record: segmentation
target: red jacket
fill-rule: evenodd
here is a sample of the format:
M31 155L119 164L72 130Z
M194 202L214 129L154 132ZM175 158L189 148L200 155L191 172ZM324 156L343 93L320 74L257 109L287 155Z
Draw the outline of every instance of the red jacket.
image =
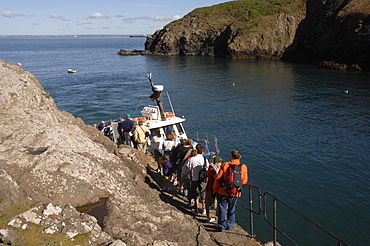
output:
M226 180L228 165L229 167L230 162L225 162L221 166L217 176L216 175L215 181L213 185L213 191L222 195L230 196L221 186L219 180L222 179ZM241 179L243 184L246 184L248 181L248 168L246 165L242 165L241 172ZM239 159L232 159L231 162L231 164L237 164L235 165L241 164ZM241 197L241 192L239 192L232 196Z
M214 193L213 188L214 180L215 182L216 170L211 166L209 166L207 174L207 180L206 191L209 193Z

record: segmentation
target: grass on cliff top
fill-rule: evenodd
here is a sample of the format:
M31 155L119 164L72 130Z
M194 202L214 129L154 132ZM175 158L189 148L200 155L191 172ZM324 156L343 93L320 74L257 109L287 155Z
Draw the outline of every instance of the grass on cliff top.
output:
M298 0L294 1L290 0L237 0L223 3L209 7L198 8L194 10L187 15L198 18L201 20L207 20L208 24L212 26L218 25L226 23L233 24L237 26L241 25L246 28L246 23L250 22L250 27L254 27L253 21L258 19L259 17L272 15L276 13L286 13L288 14L297 12L304 8L304 1Z

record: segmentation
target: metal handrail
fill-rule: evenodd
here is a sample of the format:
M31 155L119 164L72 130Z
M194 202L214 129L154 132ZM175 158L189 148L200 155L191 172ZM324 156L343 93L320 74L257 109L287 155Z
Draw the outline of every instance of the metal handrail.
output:
M246 207L242 205L238 204L236 205L238 206L245 209L249 211L250 217L249 215L250 221L250 237L252 237L253 238L257 236L254 233L254 221L253 214L260 215L261 215L263 211L262 204L262 200L263 196L259 188L256 186L249 184L246 185L249 187L249 193L248 191L249 199L249 208ZM258 196L258 211L253 210L253 189L257 190Z
M248 187L249 208L239 204L236 205L242 208L248 210L250 214L250 231L251 237L255 237L254 230L254 221L253 214L260 215L263 213L264 219L267 223L269 225L273 228L273 245L276 246L277 244L277 234L279 233L295 246L298 245L285 233L277 227L277 203L278 203L284 206L288 209L320 230L333 239L337 242L337 246L351 246L321 226L300 213L296 210L288 205L284 202L269 192L262 193L258 187L250 184L246 184ZM273 221L271 222L267 217L267 198L268 196L273 198ZM253 210L253 200L254 196L252 191L253 189L257 191L258 198L258 210Z

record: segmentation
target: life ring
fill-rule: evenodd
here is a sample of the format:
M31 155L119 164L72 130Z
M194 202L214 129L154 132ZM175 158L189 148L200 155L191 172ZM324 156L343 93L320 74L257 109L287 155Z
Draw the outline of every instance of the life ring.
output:
M174 117L174 114L171 112L164 112L166 118L170 118Z
M147 119L144 117L137 117L132 120L132 121L137 122L137 121L141 121L143 124L146 123Z

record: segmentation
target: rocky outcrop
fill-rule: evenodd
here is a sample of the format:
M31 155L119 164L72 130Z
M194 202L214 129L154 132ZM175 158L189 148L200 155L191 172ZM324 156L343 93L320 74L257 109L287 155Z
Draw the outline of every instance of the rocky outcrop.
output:
M161 201L159 191L148 186L151 182L146 169L147 157L137 150L124 146L119 148L94 127L85 125L83 121L66 112L59 111L50 95L44 91L41 85L33 75L16 66L0 60L0 213L0 243L5 241L13 245L23 245L30 240L41 240L39 245L45 245L62 239L49 236L48 232L60 236L65 240L83 240L83 245L103 245L112 243L115 238L128 245L215 245L209 234L188 215ZM105 201L106 216L100 223L83 213L77 212L75 208L100 202Z
M205 8L195 10L185 16L181 19L170 23L161 30L156 31L153 35L147 37L144 49L154 55L199 55L221 57L225 57L233 59L254 59L258 58L267 59L280 59L286 48L292 44L298 25L305 15L305 2L301 0L293 1L234 1Z
M368 0L328 0L324 1L306 0L299 0L287 1L283 0L271 1L264 0L260 1L234 1L194 10L182 18L167 25L146 38L145 49L141 54L162 55L199 55L221 57L236 59L282 59L292 61L319 64L324 67L328 68L370 71L370 5Z
M283 58L288 60L304 62L311 62L317 64L323 61L322 65L331 64L342 64L334 67L340 69L359 69L370 70L370 5L368 0L331 0L323 1L307 0L307 16L299 25L295 39L293 43L286 51Z
M131 51L127 51L122 49L118 52L118 55L128 56L137 55L141 55L143 51L135 50Z

